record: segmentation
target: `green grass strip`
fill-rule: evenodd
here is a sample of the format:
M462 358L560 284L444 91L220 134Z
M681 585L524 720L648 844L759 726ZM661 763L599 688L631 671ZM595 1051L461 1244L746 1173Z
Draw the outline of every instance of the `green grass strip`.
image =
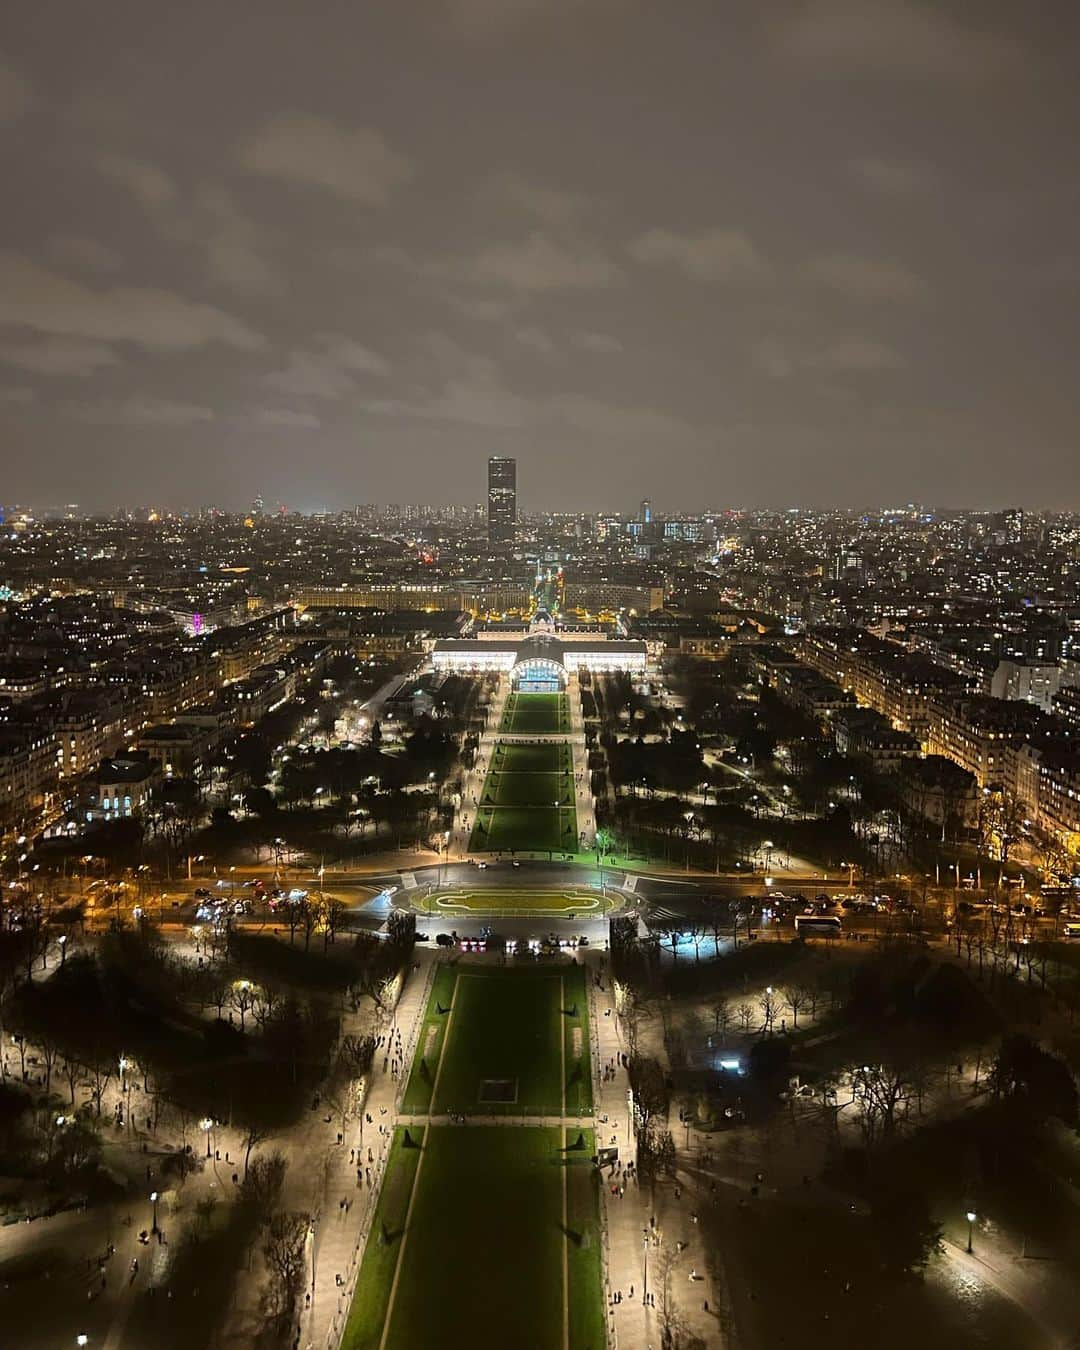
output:
M342 1350L378 1350L388 1309L389 1298L403 1238L406 1218L421 1153L421 1147L404 1148L404 1130L399 1128L394 1135L372 1227L368 1237L342 1341ZM411 1127L410 1134L417 1146L423 1144L425 1130Z
M567 1240L568 1256L569 1340L570 1350L605 1350L605 1319L602 1274L602 1257L598 1191L601 1180L591 1161L596 1149L594 1131L570 1129L566 1131ZM575 1146L583 1133L585 1146L579 1150Z
M435 977L414 1053L410 1075L402 1103L402 1112L407 1115L424 1114L430 1110L431 1097L441 1055L454 996L457 973L454 967L441 963ZM447 1011L439 1014L439 1006Z

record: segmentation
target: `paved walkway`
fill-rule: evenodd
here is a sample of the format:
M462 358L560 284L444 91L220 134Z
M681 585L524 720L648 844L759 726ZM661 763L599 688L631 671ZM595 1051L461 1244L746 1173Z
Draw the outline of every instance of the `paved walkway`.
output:
M416 948L417 969L411 971L394 1014L390 1035L401 1034L406 1069L396 1077L382 1069L382 1057L377 1053L363 1115L349 1130L341 1146L334 1145L326 1172L323 1205L313 1244L313 1296L303 1329L301 1344L311 1349L338 1346L348 1314L365 1239L372 1220L384 1166L396 1121L395 1104L410 1062L416 1027L422 1022L430 976L439 954ZM359 1184L356 1158L364 1169L364 1182ZM346 1209L339 1204L342 1199L349 1201ZM369 1149L374 1161L367 1163Z
M679 1324L712 1348L723 1344L716 1315L717 1301L711 1284L701 1230L694 1219L696 1204L693 1179L681 1170L678 1178L659 1184L651 1195L617 1168L606 1171L603 1195L607 1218L607 1297L612 1344L620 1350L644 1350L661 1345L663 1298L667 1298ZM593 987L593 1012L597 1033L600 1083L597 1089L598 1112L596 1128L598 1146L618 1147L622 1165L635 1157L628 1111L628 1075L620 1060L625 1048L620 1038L606 961L600 953L590 953L585 961L592 975L599 974L604 988ZM657 1306L642 1306L647 1267L648 1291ZM682 1165L682 1130L673 1131ZM604 1079L604 1066L615 1065L614 1077ZM619 1303L610 1301L616 1293L622 1294Z
M571 741L578 835L578 848L581 848L581 837L584 832L584 846L589 847L595 839L595 802L591 790L591 777L589 773L578 676L575 672L569 676L567 693L570 704L572 733Z

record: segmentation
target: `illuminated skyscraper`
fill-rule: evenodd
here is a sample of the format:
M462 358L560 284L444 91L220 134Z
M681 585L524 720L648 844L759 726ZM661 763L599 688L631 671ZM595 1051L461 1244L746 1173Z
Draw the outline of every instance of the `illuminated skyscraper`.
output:
M490 457L488 463L488 523L489 543L510 543L514 541L516 524L516 459L504 457Z
M650 524L652 519L651 507L651 503L649 499L643 499L640 504L639 518L639 522L643 524Z

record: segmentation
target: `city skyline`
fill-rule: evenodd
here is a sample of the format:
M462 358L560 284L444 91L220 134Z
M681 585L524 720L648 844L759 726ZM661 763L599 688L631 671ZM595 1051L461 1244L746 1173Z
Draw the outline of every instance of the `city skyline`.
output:
M1080 102L1065 56L1077 26L1075 8L983 4L976 22L958 5L899 0L687 7L680 24L634 0L550 4L449 0L362 14L263 16L257 25L229 24L202 2L169 19L108 0L91 13L45 3L12 19L0 58L0 132L13 191L0 238L0 422L10 499L112 506L119 496L189 508L209 500L245 503L254 478L267 498L303 508L418 497L466 503L489 455L532 464L522 497L540 509L566 509L583 500L632 510L637 482L680 511L707 500L753 507L921 501L980 508L1080 506L1073 465L1080 418L1068 393L1078 340L1070 162Z

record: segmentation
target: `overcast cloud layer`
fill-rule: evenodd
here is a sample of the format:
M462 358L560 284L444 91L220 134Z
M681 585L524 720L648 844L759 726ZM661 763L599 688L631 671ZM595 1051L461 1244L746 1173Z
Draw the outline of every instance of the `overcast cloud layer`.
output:
M1017 504L1080 508L1078 126L1077 5L933 0L407 0L371 5L40 1L7 15L0 58L0 132L6 192L0 227L0 500L36 503L242 505L255 494L304 509L369 501L477 501L487 454L516 454L525 507L624 507L649 494L660 510L750 505Z

